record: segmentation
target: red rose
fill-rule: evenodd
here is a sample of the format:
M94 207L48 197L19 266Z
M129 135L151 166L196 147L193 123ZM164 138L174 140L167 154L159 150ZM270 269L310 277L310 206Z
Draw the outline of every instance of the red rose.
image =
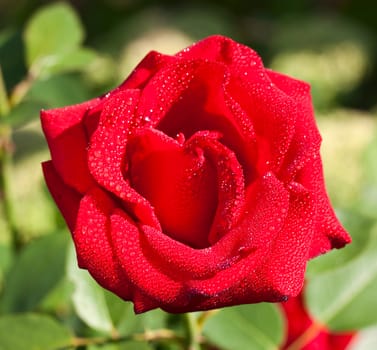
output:
M297 295L302 287L307 260L334 247L340 248L351 240L335 217L325 192L319 150L321 139L315 124L308 85L264 68L260 58L254 51L225 37L212 36L172 56L150 52L123 84L106 95L82 104L42 112L42 124L51 152L52 160L43 164L47 184L72 233L76 248L79 266L88 270L101 285L123 298L134 302L136 313L159 307L172 313L207 309L243 303L284 300L288 297Z
M287 328L287 333L286 342L283 349L289 349L292 344L295 344L294 349L307 350L345 350L355 336L355 332L351 332L335 333L330 331L323 325L321 325L314 320L309 314L304 303L302 293L299 296L281 304L286 318Z

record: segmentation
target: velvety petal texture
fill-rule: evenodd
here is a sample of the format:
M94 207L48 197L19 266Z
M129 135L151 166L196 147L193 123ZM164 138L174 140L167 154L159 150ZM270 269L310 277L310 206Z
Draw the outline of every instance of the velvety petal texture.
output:
M133 301L137 313L159 307L170 312L196 311L232 305L265 301L276 302L297 296L302 288L307 260L334 248L339 248L350 242L350 238L336 218L325 191L319 150L321 141L315 122L308 84L266 69L255 51L224 36L211 36L172 56L151 52L144 58L124 83L106 95L78 105L44 111L41 115L42 124L51 152L51 160L43 164L45 178L49 189L68 225L75 243L79 266L88 270L98 283L126 300Z

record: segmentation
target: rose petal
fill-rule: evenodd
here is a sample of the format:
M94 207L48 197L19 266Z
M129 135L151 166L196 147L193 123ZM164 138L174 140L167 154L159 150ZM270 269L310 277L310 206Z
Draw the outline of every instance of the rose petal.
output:
M129 174L133 187L151 203L159 220L163 231L175 239L197 248L202 248L208 246L208 234L217 205L216 184L216 173L214 167L197 148L189 149L190 142L182 144L160 132L152 129L146 129L139 132L137 136L130 140L128 146Z
M214 35L206 38L181 51L177 55L178 57L186 59L203 59L208 61L225 63L226 65L230 65L234 64L234 60L237 59L244 60L243 65L248 65L252 66L256 65L259 66L263 65L262 60L256 52L249 48L221 35Z
M143 253L145 244L143 241L138 228L124 212L116 209L111 216L111 238L115 251L123 270L127 272L128 279L145 295L149 298L156 301L158 305L171 304L179 305L185 303L184 297L181 293L182 287L181 283L175 281L163 273L156 267L150 263ZM142 305L138 305L138 312L143 312Z
M191 59L198 59L202 58L210 61L225 64L232 76L225 90L236 100L251 119L256 133L258 135L259 161L256 167L262 174L266 171L271 170L277 172L280 168L294 133L297 115L299 110L296 101L288 96L273 84L266 72L262 62L257 53L248 47L237 43L225 37L219 36L212 36L195 44L177 55L181 58Z
M63 216L71 232L73 231L75 226L79 205L81 199L81 195L65 184L56 171L52 162L53 161L47 161L42 164L43 171L46 183L50 192Z
M136 192L124 178L123 171L127 163L126 156L126 150L127 140L129 133L139 122L135 117L134 112L138 102L139 90L120 90L110 98L104 104L98 128L92 137L90 146L88 150L88 159L90 172L98 183L124 201L124 204L128 212L137 217L143 222L154 225L159 229L160 226L151 206L141 195Z
M258 265L267 268L266 261L269 258L268 253L273 243L277 241L277 237L285 221L288 210L289 200L289 194L282 184L272 173L268 173L254 184L253 188L247 197L250 202L248 211L240 224L221 239L218 244L222 244L223 239L226 243L228 235L235 237L244 239L242 243L239 247L239 254L244 254L248 257L237 262L237 269L232 266L223 271L219 271L214 277L201 281L195 281L191 284L196 287L194 289L213 296L231 287L238 288L240 282L242 282L246 289L240 298L245 302L251 302L256 300L246 301L249 296L250 299L255 292L258 297L262 297L259 293L265 287L263 278L259 275L254 274L256 266L254 260L258 261ZM252 251L251 256L247 256L250 251ZM237 278L239 279L239 283L236 283ZM275 287L270 285L272 289Z
M152 227L144 225L141 228L144 234L146 243L144 252L153 263L162 271L176 280L183 280L202 279L210 277L219 271L227 268L246 254L251 252L253 248L245 249L240 249L244 244L245 237L243 237L236 232L230 233L214 245L210 247L202 249L196 249L173 239Z
M87 166L87 156L86 149L88 142L86 131L82 124L82 122L88 111L99 103L99 98L77 105L45 111L41 111L41 119L43 130L49 145L52 161L56 170L67 185L71 186L80 193L85 193L86 190L93 185L93 181Z
M306 83L269 70L267 70L268 75L274 84L288 95L294 98L298 105L300 112L297 116L294 135L289 148L285 157L284 164L279 175L282 178L287 182L292 181L299 170L303 168L306 163L310 162L313 157L319 157L319 151L321 139L318 129L315 123L314 113L310 93L310 86Z
M203 151L206 157L212 164L216 170L217 180L218 205L211 229L209 235L209 242L213 244L232 228L236 225L243 212L245 196L244 189L244 180L242 168L238 162L234 153L217 140L217 135L208 131L201 131L192 136L186 145L191 148L200 147Z
M128 280L124 272L121 268L116 257L115 257L111 242L110 225L110 215L115 210L116 206L112 199L100 189L94 188L87 193L81 201L77 219L77 224L73 234L79 266L88 270L98 283L108 289L114 292L121 297L129 300L131 298L133 286L126 282Z
M269 286L283 295L294 296L298 295L303 286L306 263L309 258L309 251L315 230L316 220L316 209L314 199L310 192L301 185L296 183L290 183L290 202L288 214L283 227L276 236L267 255L269 257L260 268L259 275L265 280L266 286Z
M314 235L309 256L312 258L333 248L340 248L351 242L351 238L341 225L334 212L325 189L321 159L318 157L314 157L308 165L301 170L296 176L298 181L311 190L314 195L317 211L317 220L315 228L316 235Z
M267 290L263 279L255 273L257 267L267 259L266 253L271 245L284 222L288 207L289 195L282 185L271 173L254 183L255 193L249 195L253 198L248 215L241 224L231 231L211 247L201 250L193 249L173 240L152 228L143 226L143 254L147 257L148 264L153 265L166 276L171 276L172 280L181 281L186 295L190 300L189 308L184 302L170 305L163 305L164 309L171 312L180 312L197 310L216 307L216 305L232 305L242 303L256 302L264 300L269 296L276 301L283 297L276 291ZM279 203L278 208L275 203Z

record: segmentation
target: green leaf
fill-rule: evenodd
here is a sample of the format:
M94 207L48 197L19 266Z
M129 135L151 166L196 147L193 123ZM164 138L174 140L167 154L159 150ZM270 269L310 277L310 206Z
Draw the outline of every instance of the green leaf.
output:
M65 3L54 3L43 8L35 13L27 25L24 33L24 37L26 48L26 58L28 66L31 67L37 65L49 65L49 60L56 61L56 56L75 50L82 42L84 37L84 32L80 20L72 8L72 7Z
M63 74L61 75L54 75L47 79L39 80L34 83L31 89L28 93L27 98L31 100L40 101L46 104L43 108L54 108L82 102L91 98L92 96L88 93L88 89L85 85L80 77L74 74Z
M51 234L35 240L26 246L8 273L8 277L5 282L4 292L0 304L2 311L7 312L21 312L33 310L41 301L58 283L64 277L64 262L66 257L67 235L59 233L55 234Z
M208 319L204 326L203 332L206 338L217 347L226 350L242 350L246 349L265 350L277 350L283 339L283 320L278 308L276 305L265 303L260 304L244 305L240 306L225 308L221 310L216 314Z
M87 68L89 64L93 62L97 55L94 51L86 48L82 48L71 52L64 53L60 55L56 55L45 64L40 72L40 76L46 76L50 74L82 70Z
M123 335L128 335L135 332L144 330L140 323L140 315L135 315L133 309L133 305L131 302L127 302L123 300L114 294L104 289L104 294L109 311L112 322L116 328L119 333Z
M8 315L0 317L0 350L52 350L71 345L73 341L73 338L70 332L64 327L48 316L33 314L21 314L17 315Z
M361 200L360 207L363 213L373 219L375 219L377 210L377 166L376 162L377 156L377 134L369 145L364 155L364 172L366 179L363 190L361 194Z
M159 309L152 310L146 313L135 315L133 309L133 305L131 302L127 302L118 297L114 294L106 290L103 290L112 321L116 328L119 334L123 336L133 334L131 333L143 332L146 330L150 330L168 328L169 314Z
M377 248L377 228L376 226L371 235L369 243L361 255L339 268L322 273L315 276L309 280L306 290L306 300L311 314L319 321L329 326L329 328L335 331L342 331L360 329L377 323L377 300L376 296L377 282L377 260L376 256Z
M20 127L34 119L39 118L39 113L41 109L46 106L42 102L33 100L23 100L20 104L16 105L11 111L4 119L4 123L6 123L10 125L14 128Z
M80 269L79 270L73 246L72 244L68 255L67 268L68 279L74 284L74 290L72 298L75 310L79 317L91 328L109 333L114 329L113 323L111 319L109 310L107 306L103 289L95 281L86 270Z

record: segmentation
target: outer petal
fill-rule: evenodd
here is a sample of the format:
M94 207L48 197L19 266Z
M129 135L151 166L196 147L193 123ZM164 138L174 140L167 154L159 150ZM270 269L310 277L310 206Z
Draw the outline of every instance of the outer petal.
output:
M40 112L43 130L46 136L50 150L53 164L55 168L63 180L67 185L71 186L79 192L84 193L93 183L92 179L88 170L86 149L88 142L86 131L82 122L88 111L99 103L99 98L77 105Z
M256 273L258 266L263 265L272 242L283 224L288 206L288 193L280 183L271 173L255 185L255 196L250 207L250 211L242 223L212 246L201 250L193 249L171 239L154 229L146 226L142 227L144 234L135 233L139 245L143 248L134 248L133 256L137 256L137 263L128 256L124 257L124 268L133 269L133 278L138 279L135 283L142 288L144 293L152 298L159 300L160 307L170 312L181 312L199 310L243 303L264 301L268 300L275 301L284 298L274 286L266 285L265 279ZM172 289L175 281L176 292L174 299L168 298L169 293L164 286L166 282ZM128 251L129 237L127 243L120 233L117 242ZM166 291L165 299L160 295ZM141 271L148 271L147 275L141 273ZM140 250L144 256L139 258ZM181 292L177 291L181 285ZM278 208L275 203L280 203Z
M212 278L191 282L195 289L215 298L216 294L224 294L223 298L229 298L228 305L234 304L261 301L281 299L287 293L278 284L268 283L263 275L259 273L260 269L268 269L269 254L283 227L288 212L289 194L282 184L271 173L269 173L256 182L249 197L249 211L240 224L233 230L229 234L244 238L243 244L239 248L239 254L245 257L229 268L220 271ZM227 242L227 234L219 243ZM233 300L236 295L237 301Z
M267 254L268 258L260 268L260 278L264 278L267 286L272 286L283 295L290 296L297 296L303 286L306 263L309 258L309 251L315 229L316 208L313 196L302 185L295 183L290 183L290 202L288 214L283 227L275 238L270 250Z
M248 47L242 45L226 37L219 35L214 35L206 38L181 51L176 56L187 59L203 59L216 62L222 62L228 65L234 64L234 59L244 59L244 64L251 66L262 66L263 64L261 59L257 53Z
M42 166L45 179L50 192L61 212L71 232L73 232L75 226L79 205L81 199L81 195L65 184L56 171L51 160L46 162L42 163Z
M131 282L138 287L142 294L147 295L151 300L156 301L159 306L167 304L185 305L185 294L181 294L182 288L182 284L174 280L162 272L156 267L150 263L144 255L144 244L143 239L138 229L133 223L131 219L122 211L116 210L111 217L111 238L116 253L123 270L127 272L128 277ZM138 312L143 312L147 310L141 308L144 303L138 303Z
M315 225L315 230L316 234L314 235L309 256L312 258L333 248L340 248L351 242L351 238L342 226L337 218L331 205L325 189L321 159L319 157L315 157L312 161L297 174L298 181L313 192L317 209L317 215Z
M144 253L153 264L166 274L172 276L176 279L182 281L196 279L203 279L211 277L217 272L227 268L235 262L241 259L243 255L252 251L252 248L246 249L247 248L240 249L243 245L244 238L236 232L230 233L222 240L210 247L202 249L196 249L179 242L173 239L161 232L149 226L142 226L145 242L145 248Z
M111 239L110 215L116 208L114 201L100 189L96 188L89 191L81 201L77 220L77 224L73 234L79 266L88 270L100 285L112 291L121 297L130 300L132 295L133 287L128 281L127 276L120 266L113 250Z
M281 178L288 182L292 181L299 170L303 168L314 157L319 155L319 151L321 140L315 121L313 108L310 93L310 86L306 83L269 70L266 70L267 74L275 85L290 97L292 97L297 103L299 112L297 116L295 127L295 132L289 148L285 157L284 164L279 174Z

